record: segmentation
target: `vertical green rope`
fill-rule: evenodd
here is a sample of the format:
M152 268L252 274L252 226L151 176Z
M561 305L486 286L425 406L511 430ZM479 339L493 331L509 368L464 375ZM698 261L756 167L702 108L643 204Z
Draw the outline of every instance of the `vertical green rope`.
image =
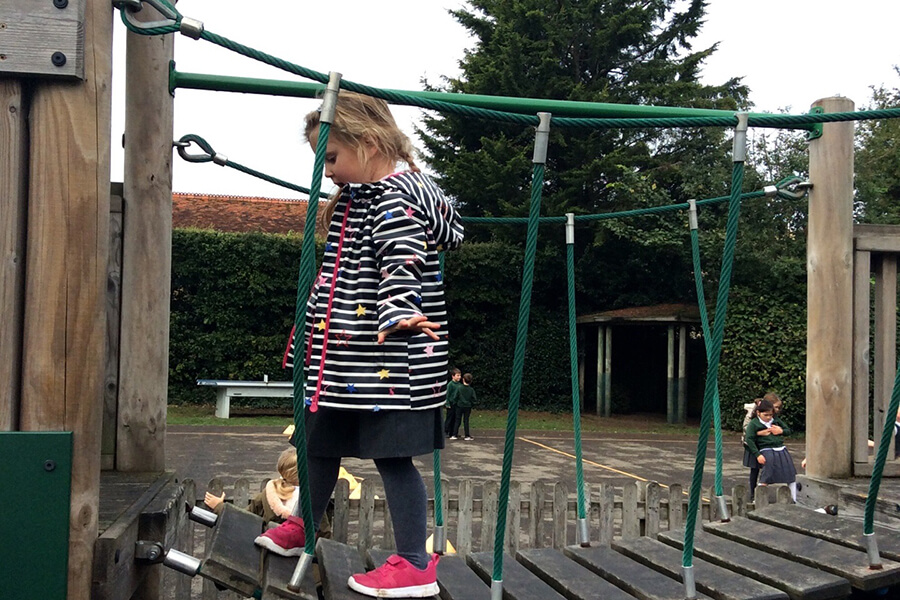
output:
M581 430L581 414L577 348L576 323L575 287L574 264L574 243L567 243L567 276L568 298L568 317L572 399L573 415L574 439L576 458L577 515L580 520L586 518L586 508L584 487Z
M896 416L900 403L900 363L898 365L891 397L885 418L883 430L870 481L868 494L866 499L864 519L864 535L874 535L874 512L891 438L893 434L894 421L890 421L890 416Z
M297 456L298 478L300 490L300 506L306 531L305 554L314 555L317 524L313 523L308 471L305 424L305 387L304 350L305 344L307 303L315 276L315 239L316 219L321 182L324 172L325 153L331 126L323 121L320 125L302 245L298 281L298 290L294 326L293 346L294 350L293 385L293 410Z
M544 164L534 163L531 196L531 203L529 213L517 334L511 383L499 498L499 502L495 535L492 579L496 582L502 581L503 557L510 479L516 430L529 318L541 200L544 177Z
M707 361L710 362L710 348L709 344L710 336L709 322L701 271L698 234L697 229L691 228L692 253L696 290L701 317L702 328ZM718 381L716 381L715 394L713 400L713 413L716 457L715 464L715 496L723 496L722 470L723 466L723 446L721 425L720 400Z
M444 525L443 515L442 498L441 465L441 451L436 448L433 452L433 461L434 483L435 493L434 500L435 524L438 528ZM439 266L443 281L444 267L444 262L445 256L443 252L439 252Z
M693 543L702 482L703 469L717 383L722 342L737 235L744 167L743 161L735 161L733 167L732 182L721 271L712 334L707 345L709 361L698 441L689 500L688 514L686 518L682 561L684 567L692 567Z

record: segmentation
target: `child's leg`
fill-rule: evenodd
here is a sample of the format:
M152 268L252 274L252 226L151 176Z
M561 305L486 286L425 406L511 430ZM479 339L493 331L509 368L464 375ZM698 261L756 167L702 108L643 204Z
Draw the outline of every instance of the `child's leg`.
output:
M338 478L342 458L336 457L317 457L307 456L310 493L313 517L317 529L326 510ZM298 501L294 509L295 515L302 517L300 503Z
M465 437L470 437L470 430L469 421L472 408L466 408L463 413L464 429L465 433Z
M456 408L454 411L454 419L450 434L451 437L458 437L459 429L463 415L464 409L460 408Z
M791 493L792 499L796 504L797 500L797 484L795 480L794 482L790 482L788 485Z
M760 469L751 467L749 475L749 488L751 502L754 499L760 471Z
M424 569L429 565L430 557L425 550L427 519L427 492L423 479L413 463L411 457L376 459L375 464L383 480L392 522L398 555L410 562L415 568Z

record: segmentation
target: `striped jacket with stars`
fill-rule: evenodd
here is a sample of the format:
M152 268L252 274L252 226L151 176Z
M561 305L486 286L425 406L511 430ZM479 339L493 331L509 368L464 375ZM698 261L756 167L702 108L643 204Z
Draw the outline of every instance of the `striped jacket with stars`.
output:
M448 359L447 317L438 252L457 248L464 239L461 218L434 182L425 174L402 171L375 183L346 185L342 191L329 227L322 266L308 301L304 355L306 372L305 400L312 411L322 407L367 410L422 410L441 406L445 401ZM440 324L435 341L425 334L392 333L379 346L376 335L401 321L420 315ZM289 361L294 356L291 346L287 354Z

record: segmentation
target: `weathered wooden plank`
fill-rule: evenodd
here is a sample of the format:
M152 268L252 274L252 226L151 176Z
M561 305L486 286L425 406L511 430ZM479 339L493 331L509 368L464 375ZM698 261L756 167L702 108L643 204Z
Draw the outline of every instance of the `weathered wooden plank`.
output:
M600 520L599 543L602 545L609 546L613 538L614 532L614 487L609 483L600 483L600 499L599 516Z
M685 593L683 584L631 559L612 549L604 546L585 548L578 546L571 546L564 549L565 554L598 575L641 600L684 600ZM706 595L698 592L698 598L709 598Z
M543 547L543 523L544 483L541 481L536 481L531 484L529 511L529 535L531 547L536 548Z
M606 600L634 600L632 596L554 549L533 549L520 551L517 558L520 563L568 600L584 600L602 598Z
M121 305L122 243L123 213L122 185L114 182L111 186L109 223L109 253L107 271L106 304L106 341L101 450L101 470L111 470L115 469L115 460L118 408L119 342L119 329Z
M747 513L746 506L749 501L749 493L747 488L742 485L736 485L732 491L732 511L731 516L746 516Z
M237 508L229 504L225 504L214 528L213 533L201 570L201 575L218 583L245 595L252 596L260 586L261 558L261 548L255 545L254 540L264 529L265 524L259 516Z
M765 550L782 557L835 574L848 580L853 587L865 591L896 585L900 582L900 564L892 561L884 561L883 570L869 570L865 553L819 539L744 518L737 518L728 523L707 523L704 527L706 531L739 542L744 545Z
M853 274L853 318L852 429L853 458L855 463L867 463L869 459L868 443L869 435L869 382L871 269L871 253L867 251L856 251L854 255Z
M502 582L504 597L510 600L562 600L563 597L550 586L511 557L504 553L503 564ZM490 585L493 571L493 552L478 552L468 555L467 562L471 569L484 581Z
M632 537L636 537L640 535L640 522L638 514L638 494L639 490L636 482L632 482L623 484L621 535L623 538Z
M0 82L0 348L4 348L0 355L0 431L13 431L18 429L21 385L22 330L25 281L26 205L28 173L27 116L21 81L3 78Z
M358 600L361 596L347 587L347 581L351 575L365 571L365 564L356 548L325 538L321 538L317 541L316 552L323 586L323 590L326 600Z
M184 522L188 520L188 514L185 510L185 503L188 493L193 493L193 485L187 486L174 480L174 472L170 472L170 482L157 494L152 499L142 511L139 517L139 539L157 541L165 548L175 548L178 544ZM171 569L151 568L136 593L132 596L132 600L157 600L163 597L168 589L173 589L175 579L183 579L187 576Z
M645 536L655 537L658 533L660 529L660 519L659 515L660 497L660 487L658 483L654 482L649 482L646 489L645 514Z
M672 484L669 486L668 505L668 530L681 529L684 523L684 499L682 486L679 484Z
M553 519L553 548L560 549L564 547L567 543L567 508L568 494L566 486L563 482L557 482L554 486Z
M361 482L360 502L359 500L358 539L357 548L361 555L369 548L373 546L373 533L375 502L374 484L371 479L366 479Z
M46 78L84 79L85 75L85 48L86 40L85 5L87 0L72 0L57 8L55 3L36 3L25 0L6 0L4 4L3 25L3 60L0 64L0 73L5 74L39 76ZM58 52L64 58L54 61L51 57Z
M474 487L471 480L466 479L460 482L459 487L457 528L457 551L460 556L464 558L472 549L473 500L474 492Z
M264 550L263 554L264 568L261 583L262 595L260 600L318 600L316 589L315 571L319 567L315 564L310 565L301 583L301 590L296 593L289 590L287 586L292 576L298 561L298 557L284 557Z
M826 600L848 597L851 593L850 583L844 578L775 555L766 551L748 547L724 538L699 531L694 536L694 556L755 579L785 592L793 600ZM659 540L678 549L683 548L683 530L660 533Z
M498 509L499 487L499 483L495 481L488 481L483 484L481 549L484 551L491 551L494 547Z
M340 478L337 482L334 493L334 516L332 526L332 539L341 543L347 543L348 538L350 505L349 496L349 483L346 479Z
M202 585L202 596L203 600L217 600L218 595L218 591L213 581L209 579L204 578ZM220 497L224 492L224 483L222 479L215 477L208 482L207 492ZM206 552L210 548L214 532L214 528L209 528L204 532L205 540L204 548Z
M519 533L521 529L521 483L518 481L512 481L510 485L505 537L505 551L511 555L515 556L518 551L520 542L519 537Z
M466 560L462 556L442 556L437 568L438 582L440 590L440 599L445 600L477 600L490 598L490 587L471 569L466 564Z
M796 505L782 505L776 504L761 510L754 511L749 515L751 519L859 550L865 550L863 539L863 525L861 521L849 520L840 516L821 513ZM900 561L900 532L876 525L875 530L880 555L894 561Z
M787 600L788 596L782 591L701 559L695 557L692 562L696 589L718 600ZM645 537L614 541L613 548L627 556L677 581L682 581L682 552L657 540Z

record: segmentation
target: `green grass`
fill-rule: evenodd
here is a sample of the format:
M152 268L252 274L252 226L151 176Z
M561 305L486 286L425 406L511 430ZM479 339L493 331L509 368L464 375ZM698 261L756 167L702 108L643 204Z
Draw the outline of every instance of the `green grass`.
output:
M258 410L232 407L231 418L225 420L215 417L213 405L169 405L167 423L171 425L189 425L193 426L212 425L235 427L258 426L276 426L285 427L293 422L292 414L286 411L275 414ZM679 425L666 424L664 415L618 415L607 418L601 418L592 414L584 414L581 425L583 432L638 433L697 436L697 424ZM572 415L545 412L519 410L516 430L573 431ZM507 411L474 410L470 422L472 430L505 430L507 425ZM725 435L736 435L730 431Z

